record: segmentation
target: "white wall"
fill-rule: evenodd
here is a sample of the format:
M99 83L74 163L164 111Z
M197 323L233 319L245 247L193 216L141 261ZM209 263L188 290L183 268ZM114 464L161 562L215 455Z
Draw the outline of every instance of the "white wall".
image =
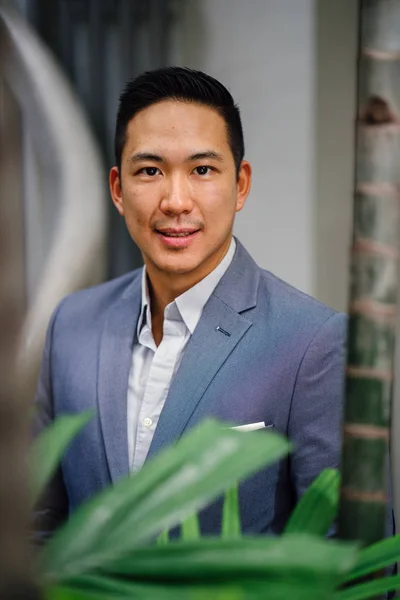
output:
M254 175L252 192L245 208L238 216L235 231L260 265L271 270L294 285L341 310L346 309L347 287L347 260L351 207L351 188L356 37L356 0L194 0L186 0L175 29L175 62L203 70L220 79L230 89L242 112L246 146L246 156L252 163Z
M340 310L347 310L347 305L349 272L348 268L353 201L352 190L353 184L354 124L356 101L356 66L358 18L358 0L316 0L316 98L315 131L316 135L314 172L315 182L314 217L314 228L316 239L316 254L314 258L314 283L313 294L324 302Z

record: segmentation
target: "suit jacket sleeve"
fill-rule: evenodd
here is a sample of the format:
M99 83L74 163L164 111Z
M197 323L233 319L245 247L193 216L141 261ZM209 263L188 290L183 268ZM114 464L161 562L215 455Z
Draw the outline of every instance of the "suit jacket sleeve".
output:
M289 419L288 436L294 446L291 458L291 474L297 499L303 494L315 478L323 469L331 467L338 468L340 464L342 418L344 401L345 345L347 318L342 314L336 313L322 324L306 350L298 372L293 394Z
M68 498L62 474L61 468L59 468L35 508L34 520L35 540L39 543L46 540L54 529L65 519L68 513ZM53 331L59 308L55 312L51 320L48 328L39 377L36 396L36 403L33 427L33 435L36 436L52 422L54 417L51 363Z

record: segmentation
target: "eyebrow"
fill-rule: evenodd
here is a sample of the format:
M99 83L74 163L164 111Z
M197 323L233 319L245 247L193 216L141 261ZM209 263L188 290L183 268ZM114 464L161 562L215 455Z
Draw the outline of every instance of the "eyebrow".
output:
M152 161L156 162L161 163L165 162L163 158L160 156L155 154L149 153L137 153L135 154L129 158L129 162L133 163L143 161Z
M198 160L207 159L212 159L217 160L221 162L223 161L223 156L214 151L209 150L211 151L208 151L196 153L190 156L186 159L186 162L190 162Z
M184 162L191 162L199 160L207 159L211 159L223 162L223 156L215 151L210 150L208 151L200 152L190 155ZM133 155L129 158L129 163L134 163L142 161L151 161L159 163L164 163L166 159L156 154L144 152L145 153L137 153Z

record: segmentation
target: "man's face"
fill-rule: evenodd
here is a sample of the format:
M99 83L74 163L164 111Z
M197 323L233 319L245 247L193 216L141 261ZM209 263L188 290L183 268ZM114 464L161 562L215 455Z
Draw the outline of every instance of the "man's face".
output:
M110 172L110 186L113 200L120 214L124 216L130 234L142 253L150 278L162 274L171 277L186 277L192 286L214 269L226 252L230 244L235 213L242 208L250 187L251 172L250 165L244 160L237 178L233 155L228 142L225 121L214 109L197 104L169 100L160 102L141 111L129 123L122 158L120 179L115 166Z

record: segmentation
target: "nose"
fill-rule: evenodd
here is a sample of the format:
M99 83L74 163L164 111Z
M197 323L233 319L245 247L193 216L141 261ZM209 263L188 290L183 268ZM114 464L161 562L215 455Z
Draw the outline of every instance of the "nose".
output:
M191 212L193 208L193 202L190 187L185 176L177 174L172 176L166 180L160 205L161 212L171 215L178 215Z

